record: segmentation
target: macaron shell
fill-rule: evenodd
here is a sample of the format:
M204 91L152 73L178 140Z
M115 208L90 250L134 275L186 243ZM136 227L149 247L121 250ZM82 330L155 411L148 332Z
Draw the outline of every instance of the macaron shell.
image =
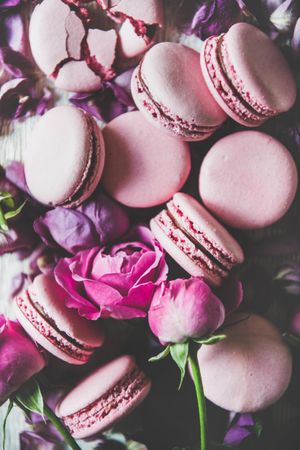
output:
M186 272L192 276L205 278L209 284L216 286L220 285L221 281L220 277L216 276L211 272L208 272L205 268L198 264L197 264L188 256L174 243L168 237L159 226L153 218L150 222L150 227L155 237L161 244L164 249Z
M134 358L128 355L124 355L105 364L94 371L67 394L57 406L56 409L56 414L60 417L67 416L75 413L86 407L101 397L114 387L119 381L133 370L136 366Z
M185 215L189 217L192 222L196 224L198 228L202 231L209 241L216 245L217 247L222 249L225 253L231 255L237 264L241 264L244 260L243 250L238 243L220 223L193 197L184 193L176 193L173 198L174 203L183 211Z
M283 341L280 334L273 325L264 319L253 314L248 316L240 313L229 316L228 322L232 325L225 328L226 339L212 346L202 346L198 353L198 359L204 387L205 397L221 408L239 413L254 412L267 408L278 400L285 392L289 384L292 371L292 359L290 351Z
M53 205L62 205L70 199L79 188L86 170L90 165L94 152L98 153L97 161L98 167L92 184L94 189L101 177L101 171L104 161L104 148L101 133L94 125L90 129L90 123L94 124L94 120L81 110L70 106L60 106L49 111L35 124L24 160L25 177L29 188L34 197L42 203ZM92 132L97 132L96 139L97 149L93 148ZM93 188L89 181L89 191L84 194L85 199Z
M73 92L91 92L96 91L100 89L102 85L102 81L99 76L95 74L92 69L90 69L85 61L69 61L62 66L59 71L54 81L56 86L56 87Z
M105 418L89 427L88 430L79 430L72 434L74 438L79 439L83 439L87 437L101 433L106 430L110 428L117 422L118 422L128 415L135 409L139 406L139 405L146 397L150 391L151 387L151 383L149 380L148 383L142 387L140 391L131 399L127 399L125 404L120 406L112 413L108 414Z
M29 294L34 302L36 302L42 307L48 317L49 316L54 321L58 329L79 342L92 347L98 347L102 345L104 339L103 332L99 323L87 320L77 314L75 310L66 307L65 303L68 296L67 292L60 286L56 283L53 277L41 274L36 277L28 290Z
M260 121L254 122L244 119L234 112L236 108L239 110L244 108L245 104L242 104L233 87L228 85L228 81L218 58L217 52L210 51L209 56L214 63L214 81L208 71L208 63L206 60L206 50L209 40L217 40L220 38L216 36L217 37L212 37L203 43L200 56L200 63L204 79L211 94L215 100L226 114L238 123L244 126L250 127L255 127L263 124L265 120L261 119ZM224 100L219 92L220 87L226 94L226 98L230 97L230 102ZM219 89L216 88L217 85Z
M42 4L37 5L31 16L29 35L31 50L34 58L42 71L49 75L54 71L58 63L68 57L68 53L65 44L67 33L65 26L65 22L70 13L70 7L60 0L45 0ZM49 29L45 25L47 18L51 17L51 22L55 33L49 36Z
M283 55L271 39L265 34L253 25L244 22L233 25L225 35L225 43L231 64L245 88L254 98L258 100L264 105L279 112L283 112L289 110L293 105L296 99L296 85L291 71Z
M183 186L190 172L191 162L189 148L186 143L155 128L148 122L140 112L136 111L121 115L110 122L103 130L106 150L106 160L102 179L104 188L113 198L130 207L149 207L163 203L171 198L173 194Z
M249 229L262 228L279 220L288 210L295 196L298 180L297 170L293 158L285 147L271 136L257 131L243 131L227 136L216 143L206 155L201 166L199 178L199 193L206 207L218 218L232 227Z
M161 0L120 0L114 2L115 6L110 9L113 14L118 13L126 16L138 21L142 21L147 24L158 24L162 26L164 21L163 18L163 4Z
M121 26L118 35L118 54L123 60L136 58L144 53L153 43L151 40L148 44L143 37L137 35L134 28L129 19L127 19Z
M192 124L201 125L204 127L217 127L226 119L226 115L212 97L205 83L199 63L199 54L194 50L183 45L170 42L164 42L156 45L148 51L141 63L141 75L153 99L174 116L177 116L188 123ZM139 103L139 97L133 88L134 98L137 104L146 115L151 118L151 114ZM155 70L159 66L161 70Z
M28 320L16 305L14 302L14 308L16 317L18 321L23 328L30 337L42 347L57 358L62 360L70 364L75 365L80 365L84 364L88 361L88 357L86 360L80 359L73 357L69 354L63 351L57 346L53 344L35 328L33 324Z

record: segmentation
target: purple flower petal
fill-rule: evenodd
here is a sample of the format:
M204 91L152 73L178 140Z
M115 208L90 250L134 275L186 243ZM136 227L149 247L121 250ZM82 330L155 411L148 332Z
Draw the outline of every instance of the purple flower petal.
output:
M272 24L275 28L277 30L281 33L292 33L295 25L300 13L300 9L299 2L294 0L284 0L272 13L269 19Z
M12 14L4 14L0 19L0 47L9 47L13 50L17 52L24 53L26 48L26 41L25 36L24 23L23 19L19 13Z
M93 94L84 94L80 93L76 94L70 98L70 102L74 105L84 110L98 119L103 121L108 122L119 115L135 109L135 105L130 94L126 88L122 86L122 82L119 84L115 81L108 81L104 83L102 89Z
M241 12L238 4L236 0L202 0L197 11L194 16L191 23L186 30L186 34L194 34L203 40L212 35L217 35L228 30L229 27L234 23L238 21Z
M224 443L228 445L235 446L239 446L245 439L251 435L251 431L243 427L237 426L234 427L229 429L226 434L224 438Z
M291 44L296 57L297 58L299 58L300 56L300 16L297 21L295 26Z
M11 80L10 80L3 84L0 89L0 116L7 119L17 119L25 115L32 109L33 105L33 100L31 96L32 83L29 79L25 78L16 78Z
M3 9L12 8L18 6L21 2L23 0L0 0L0 12L2 8Z
M20 161L11 161L6 167L5 171L6 177L9 181L10 181L22 191L27 194L29 194L29 189L28 189L25 177L24 168L24 164Z
M33 76L35 70L34 66L22 53L15 51L8 47L0 47L0 66L3 66L6 71L11 75L16 78L25 78L28 76Z

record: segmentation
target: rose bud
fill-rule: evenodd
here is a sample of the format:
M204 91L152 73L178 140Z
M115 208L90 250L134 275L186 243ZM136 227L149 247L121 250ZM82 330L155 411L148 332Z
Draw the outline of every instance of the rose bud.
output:
M163 345L171 343L180 343L184 342L189 338L198 338L209 335L222 325L225 317L225 309L222 303L211 290L209 286L200 278L194 277L188 279L179 279L166 283L162 283L160 287L155 291L148 315L149 324L152 331L158 338Z
M20 325L16 322L8 320L0 314L0 405L6 401L10 395L14 392L36 373L43 369L45 365L45 360L42 354L38 349L35 344L23 331Z

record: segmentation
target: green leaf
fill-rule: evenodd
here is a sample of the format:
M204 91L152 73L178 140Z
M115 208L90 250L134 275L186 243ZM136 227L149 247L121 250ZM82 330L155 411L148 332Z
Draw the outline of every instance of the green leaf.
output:
M18 401L24 407L29 411L37 413L44 417L44 403L42 394L38 383L35 379L31 379L22 386L16 393L15 397Z
M171 356L174 361L177 365L179 367L181 376L180 377L180 383L178 389L178 391L181 387L185 374L186 367L188 359L189 345L188 341L185 343L171 344L170 349Z
M206 337L198 339L194 339L194 343L195 342L202 345L212 345L224 340L227 336L224 334L221 334L217 335L213 335Z
M127 450L147 450L147 448L144 444L134 441L131 440L127 442Z
M2 231L8 231L7 221L6 220L2 209L0 205L0 227Z
M5 219L7 220L15 217L20 214L20 213L24 207L26 203L26 201L24 201L17 209L9 211L4 214Z
M260 437L263 430L263 426L261 420L256 418L255 421L255 425L254 423L253 430L255 435L258 439Z
M5 450L6 440L6 428L7 420L12 410L13 406L13 400L10 399L9 402L7 410L5 416L3 420L2 427L2 434L3 432L2 441L2 449Z
M168 345L162 352L155 356L148 359L148 362L156 362L160 360L164 359L169 355L170 351L170 345Z

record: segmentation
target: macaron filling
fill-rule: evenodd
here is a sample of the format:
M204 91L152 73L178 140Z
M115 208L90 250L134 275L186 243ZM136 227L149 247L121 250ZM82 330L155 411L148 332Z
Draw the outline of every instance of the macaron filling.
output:
M159 121L165 128L170 129L174 132L186 138L205 139L215 132L218 127L217 126L209 127L205 127L186 120L177 115L172 114L168 108L160 104L158 100L155 100L148 87L143 75L142 70L143 61L139 64L135 77L137 88L137 93L141 98L144 108L150 113L154 120Z
M139 368L135 367L131 372L124 377L113 387L109 391L89 405L72 414L61 417L68 430L73 434L87 430L92 427L97 423L102 421L109 415L116 414L118 410L132 401L141 393L143 389L149 382L145 375Z
M227 106L242 120L248 123L251 123L256 126L262 124L265 120L278 114L278 112L264 106L247 91L242 81L238 76L233 64L230 61L223 35L209 38L205 41L203 51L207 70L209 77L214 87Z
M76 340L64 332L58 329L53 318L49 317L41 305L34 299L34 295L27 290L22 296L17 297L16 302L19 309L24 316L34 327L40 334L56 347L66 354L81 361L87 361L95 349L94 348Z
M194 222L185 215L179 207L175 205L171 200L167 205L167 209L160 212L154 219L157 224L168 238L186 255L196 264L209 273L221 279L226 278L235 263L232 255L227 253L208 238L197 226Z
M71 195L63 202L56 206L75 207L81 204L82 198L89 189L90 186L94 184L95 179L97 176L99 168L100 154L100 144L97 137L95 127L97 126L91 117L84 113L88 129L88 133L90 141L89 148L90 146L90 155L86 166L84 172L78 185L73 191Z

